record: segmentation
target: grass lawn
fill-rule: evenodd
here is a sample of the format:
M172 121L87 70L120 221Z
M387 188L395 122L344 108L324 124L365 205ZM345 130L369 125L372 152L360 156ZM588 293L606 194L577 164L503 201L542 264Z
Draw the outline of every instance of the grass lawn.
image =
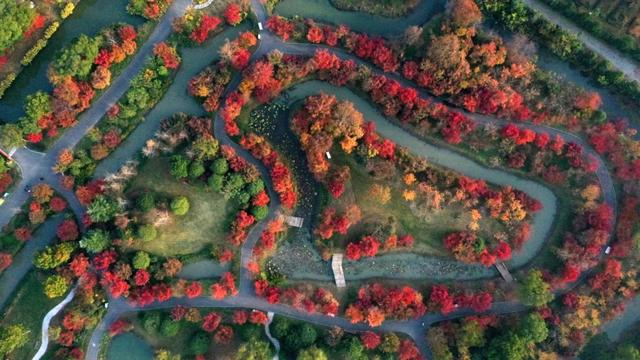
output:
M46 313L62 299L49 299L43 292L43 288L42 284L45 277L40 275L34 271L30 271L25 277L17 291L12 301L4 311L3 318L0 324L3 326L8 326L14 324L22 324L25 328L29 330L28 341L24 346L8 356L7 359L30 359L35 353L40 343L41 337L41 324Z
M224 243L228 214L235 214L230 203L221 195L209 190L203 182L195 182L195 185L177 181L169 174L169 157L159 157L148 160L140 167L138 176L134 179L128 190L128 194L134 194L147 190L151 190L164 197L186 196L190 203L190 210L185 216L179 217L172 216L172 221L158 227L158 238L148 242L136 242L134 246L138 249L162 256L169 256L191 254L199 251L207 246Z
M340 203L354 201L360 208L362 212L362 221L351 228L346 236L334 235L338 240L339 246L345 247L348 242L359 239L363 235L370 234L376 223L395 223L398 235L411 234L416 239L412 252L432 255L449 256L449 252L443 247L443 237L449 232L465 230L470 220L469 211L458 204L444 205L442 210L431 212L424 217L416 214L407 201L402 197L404 186L401 175L394 176L392 180L385 180L377 181L371 176L363 165L359 164L351 157L340 151L335 151L332 155L332 162L337 165L348 165L351 170L351 178L344 194L340 199L330 198L329 205L340 208L346 205ZM488 239L494 234L501 231L506 231L506 227L495 219L485 216L479 221L480 229L479 236ZM382 204L379 200L371 196L370 189L376 182L382 185L387 185L391 187L391 199L386 204Z

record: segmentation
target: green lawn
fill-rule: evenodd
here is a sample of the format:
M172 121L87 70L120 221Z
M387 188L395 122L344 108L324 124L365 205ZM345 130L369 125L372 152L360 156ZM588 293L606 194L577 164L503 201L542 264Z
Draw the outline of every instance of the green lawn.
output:
M442 210L432 212L425 217L417 216L402 195L405 186L402 181L402 177L399 173L391 180L376 181L362 165L340 151L334 151L332 155L332 163L339 165L348 165L351 170L351 178L344 194L338 200L331 198L329 205L340 208L345 201L355 200L362 212L362 221L351 228L346 236L337 236L338 240L337 245L344 247L349 242L357 239L363 235L369 234L375 222L387 223L392 216L399 236L408 233L416 238L412 252L425 254L448 256L449 252L443 247L443 237L449 232L465 230L470 220L469 211L457 203L449 205L443 204ZM489 240L495 232L506 231L506 227L496 220L486 216L478 222L480 226L479 235ZM376 183L391 186L391 200L385 204L381 204L379 200L370 195L370 187Z
M40 343L41 335L41 324L46 313L58 303L62 299L50 299L45 296L43 292L43 285L44 277L34 271L30 271L25 277L11 302L5 310L1 325L6 326L14 324L22 324L25 328L29 330L28 341L24 346L8 356L7 359L30 359L35 353Z
M192 254L201 250L207 246L225 243L226 226L229 214L235 214L230 203L221 195L209 190L203 181L193 181L194 185L178 181L169 174L169 159L165 157L159 157L148 160L140 167L138 176L134 179L127 194L136 194L145 190L151 190L165 197L187 196L190 203L190 211L184 216L180 217L172 216L171 221L158 227L158 238L148 242L136 242L134 247L161 256L168 256Z

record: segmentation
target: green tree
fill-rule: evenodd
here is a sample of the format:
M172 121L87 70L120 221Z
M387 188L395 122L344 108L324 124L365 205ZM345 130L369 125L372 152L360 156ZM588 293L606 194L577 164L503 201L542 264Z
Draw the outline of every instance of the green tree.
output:
M210 169L214 172L212 173L219 175L223 175L227 173L229 169L228 161L224 158L217 158L213 163Z
M66 280L61 276L56 274L57 275L52 275L48 277L45 281L44 286L44 293L50 298L56 298L62 296L67 292L68 288L68 284Z
M356 337L351 337L341 343L339 353L341 359L358 360L364 360L368 359L364 348L360 340Z
M25 345L28 339L29 331L21 324L16 324L6 327L0 327L0 355L4 356L9 354L20 348Z
M189 344L189 348L192 354L195 355L203 354L207 352L210 342L209 336L204 331L199 331L190 339Z
M171 202L170 206L173 213L178 216L182 216L186 214L189 210L190 206L188 198L184 196L179 196L175 198Z
M161 325L161 334L165 337L172 337L176 336L179 332L181 328L181 324L179 321L175 321L172 319L168 317L166 317L163 321Z
M139 226L137 232L137 236L141 239L146 242L153 240L157 237L157 230L154 225L148 224L147 224Z
M133 259L133 267L136 269L147 269L149 266L151 262L151 258L150 258L149 254L143 251L138 251L135 255Z
M260 220L265 219L268 214L268 207L266 206L253 206L251 209L251 214L257 219L255 220Z
M618 348L615 353L614 359L627 360L640 360L640 350L633 345L631 344L625 344L618 347Z
M300 323L293 326L288 337L280 338L284 340L284 345L291 353L296 353L300 350L308 347L314 344L317 338L317 333L314 327L307 323Z
M9 123L10 124L5 124L0 127L0 145L4 146L5 148L10 149L14 147L20 147L25 146L26 142L23 137L23 132L17 124Z
M254 196L261 192L265 187L264 183L262 179L257 179L249 184L247 189L248 193L252 196Z
M206 170L202 161L195 161L191 163L189 170L189 177L192 179L196 179L203 175L204 174Z
M171 165L170 172L172 176L179 180L188 177L188 172L189 162L186 158L181 155L173 155L171 158Z
M141 195L137 200L136 205L138 209L142 212L147 212L156 207L156 199L154 193L149 191L147 191Z
M611 343L606 333L602 333L596 335L591 338L583 348L579 355L579 359L584 360L608 360L611 354L609 350L611 345Z
M27 117L34 121L36 121L46 114L51 112L50 95L42 91L38 91L35 93L27 96L24 108Z
M162 321L162 313L158 311L149 311L142 314L142 325L145 331L154 336L159 330L160 325Z
M270 360L273 356L270 344L265 341L254 338L240 346L234 360Z
M544 320L540 314L536 313L528 313L520 322L519 331L519 335L524 338L527 342L532 343L539 343L543 341L547 338L548 334L548 329L546 324Z
M239 194L245 183L244 179L242 175L237 173L234 173L227 176L226 180L223 187L223 191L225 198L230 199Z
M487 352L487 360L522 360L526 358L528 352L527 349L527 344L525 339L509 331L509 332L494 338L490 343Z
M110 241L109 235L106 231L99 229L92 229L85 234L80 241L80 247L86 250L91 253L98 253L104 250L109 245Z
M379 347L380 350L385 353L392 354L390 353L395 353L398 351L400 344L400 340L398 336L394 333L385 333L382 338L382 341Z
M482 347L485 343L485 339L484 328L479 325L477 321L465 321L461 328L458 342L460 346L465 348L476 347Z
M208 184L210 188L216 192L221 192L224 182L224 177L221 175L212 175L208 180Z
M254 338L259 338L264 332L264 331L263 327L253 324L244 324L240 329L240 336L244 341L248 341Z
M328 360L328 358L324 350L320 349L315 346L300 351L297 357L297 360Z
M218 152L219 146L218 140L210 136L205 135L200 137L193 142L191 146L191 149L194 155L195 159L200 160L210 160L214 158Z
M289 336L291 325L292 327L292 321L288 318L281 316L276 316L270 326L270 329L274 337L280 339L284 339Z
M543 306L553 299L553 294L551 293L549 284L544 281L542 274L539 270L533 270L528 273L521 283L519 289L520 296L524 304L539 307Z
M34 261L34 265L39 268L47 270L49 269L53 269L69 261L73 252L75 248L74 244L71 242L65 242L54 246L50 246L41 251L35 256Z
M87 208L87 214L91 217L92 221L97 222L106 222L112 219L116 214L118 210L118 204L113 200L103 195L98 195L93 201Z
M6 49L10 47L20 39L31 24L36 14L36 10L30 7L29 2L21 2L9 0L0 1L0 22L2 25L0 28L0 53L4 53Z
M100 45L102 44L102 38L99 36L91 38L83 34L73 41L71 45L62 50L52 64L53 71L58 75L63 77L68 76L76 77L82 79L86 79L90 73L93 65L94 60L98 54Z

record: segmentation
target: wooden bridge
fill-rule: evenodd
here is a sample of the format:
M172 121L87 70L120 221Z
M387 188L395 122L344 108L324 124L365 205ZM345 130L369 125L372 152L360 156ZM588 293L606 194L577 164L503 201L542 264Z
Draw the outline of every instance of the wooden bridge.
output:
M513 277L506 266L503 262L496 262L495 265L496 268L500 274L507 283L510 283L514 281Z
M332 257L332 267L334 275L335 282L337 287L340 288L346 287L346 283L342 266L343 254L339 253L335 253Z
M304 218L297 217L280 214L279 214L284 220L285 223L290 226L294 227L301 228L303 224Z

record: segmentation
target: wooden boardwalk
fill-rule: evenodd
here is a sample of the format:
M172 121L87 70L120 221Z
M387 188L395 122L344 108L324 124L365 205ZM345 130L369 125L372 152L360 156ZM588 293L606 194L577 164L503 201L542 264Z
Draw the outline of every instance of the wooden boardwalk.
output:
M342 266L343 254L337 253L332 255L332 267L334 275L335 282L337 287L340 288L346 287L346 283Z
M496 262L495 266L497 270L498 270L500 274L507 283L510 283L514 281L513 277L506 266L503 262Z
M304 218L297 217L285 215L279 215L283 217L285 223L290 226L294 227L301 228L303 224Z

